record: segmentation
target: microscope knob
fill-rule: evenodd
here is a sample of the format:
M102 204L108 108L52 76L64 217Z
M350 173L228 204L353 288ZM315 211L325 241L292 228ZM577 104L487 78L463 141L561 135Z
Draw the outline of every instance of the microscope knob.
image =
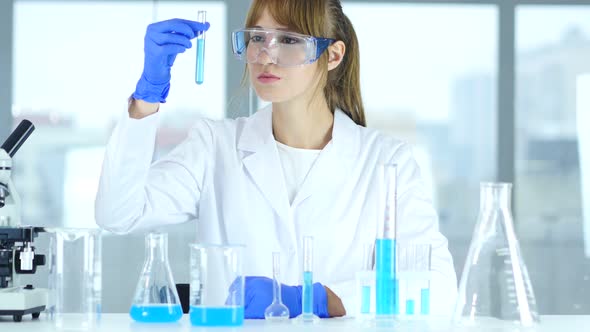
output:
M37 266L44 266L46 263L46 256L44 255L35 254L34 261L33 259L33 264Z

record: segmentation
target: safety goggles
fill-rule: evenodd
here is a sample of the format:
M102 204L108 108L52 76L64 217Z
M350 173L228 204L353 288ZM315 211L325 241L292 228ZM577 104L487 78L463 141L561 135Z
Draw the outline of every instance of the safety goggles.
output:
M316 61L321 55L335 40L328 38L321 38L280 30L256 28L236 30L232 34L232 49L236 57L248 63L259 63L259 59L264 51L272 63L284 67L298 66L312 63Z

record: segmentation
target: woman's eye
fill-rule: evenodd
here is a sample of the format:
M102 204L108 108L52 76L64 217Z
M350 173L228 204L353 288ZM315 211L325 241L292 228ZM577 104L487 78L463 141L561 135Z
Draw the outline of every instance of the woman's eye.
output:
M250 41L255 42L261 42L263 41L263 37L261 36L260 36L254 35L256 36L252 36L250 39Z
M282 39L282 43L287 44L294 44L298 43L298 40L294 38L288 37L283 37Z

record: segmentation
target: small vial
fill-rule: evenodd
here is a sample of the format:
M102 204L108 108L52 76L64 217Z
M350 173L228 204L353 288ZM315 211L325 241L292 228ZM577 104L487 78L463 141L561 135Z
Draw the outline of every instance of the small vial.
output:
M196 62L195 83L201 85L204 81L204 71L205 49L205 30L197 36L196 41L197 46L196 47ZM197 21L202 23L206 23L206 11L198 11L197 17Z

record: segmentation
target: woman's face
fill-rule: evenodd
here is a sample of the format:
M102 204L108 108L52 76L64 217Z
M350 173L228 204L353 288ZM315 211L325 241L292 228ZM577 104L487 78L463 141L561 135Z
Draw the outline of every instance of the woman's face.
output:
M293 67L281 67L274 64L265 51L261 51L258 57L258 63L247 64L251 82L258 96L263 100L271 102L283 102L291 100L305 94L315 88L317 77L316 73L318 65L317 61L311 64ZM255 24L255 26L268 29L286 29L286 27L278 24L265 9L260 18Z

